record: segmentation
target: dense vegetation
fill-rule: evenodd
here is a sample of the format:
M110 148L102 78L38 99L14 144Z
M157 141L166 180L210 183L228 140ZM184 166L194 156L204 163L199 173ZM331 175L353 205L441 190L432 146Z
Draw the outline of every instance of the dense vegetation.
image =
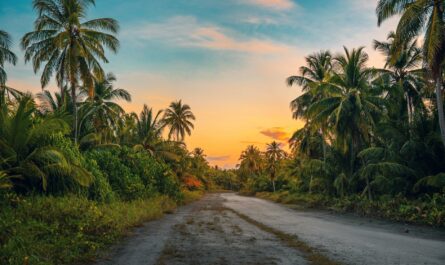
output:
M126 113L116 100L132 101L127 90L115 87L116 75L103 71L103 64L108 62L106 56L107 51L117 52L119 44L116 34L119 28L118 22L110 18L87 19L87 10L96 3L92 0L34 0L33 4L37 15L33 30L23 36L21 43L25 53L25 62L31 62L36 73L40 70L42 92L34 96L7 86L6 64L16 64L18 58L11 50L11 36L4 31L0 32L0 264L62 264L71 263L94 256L95 252L125 233L128 228L157 217L173 209L179 203L184 203L198 198L201 191L213 187L209 173L220 175L224 172L209 167L202 149L198 148L192 152L188 151L184 142L185 137L191 135L195 118L189 106L180 100L173 102L164 110L156 111L145 105L140 114ZM53 77L59 90L56 94L44 89Z
M401 16L396 32L389 32L387 41L374 40L374 47L387 58L383 69L368 67L368 56L362 47L351 49L345 47L343 53L334 55L329 51L320 51L306 57L306 65L301 67L298 75L288 77L286 81L289 86L296 85L302 89L302 93L290 103L293 118L305 120L305 126L294 133L290 140L290 153L285 155L276 142L269 144L264 152L251 145L241 154L238 178L246 192L269 191L279 190L279 194L261 196L284 202L304 202L310 205L319 205L401 220L445 226L445 129L443 93L443 70L445 58L444 11L445 3L441 1L408 1L380 0L377 8L378 24L395 15Z

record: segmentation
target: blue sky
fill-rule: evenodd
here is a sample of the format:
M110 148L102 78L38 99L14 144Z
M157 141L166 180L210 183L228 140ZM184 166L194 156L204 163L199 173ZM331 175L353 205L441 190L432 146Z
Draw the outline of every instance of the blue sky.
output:
M370 65L382 66L382 57L370 48L373 39L383 40L389 31L394 29L396 21L392 20L378 28L375 13L376 0L183 0L96 0L96 7L89 9L88 18L109 17L117 19L121 27L119 35L121 46L117 55L109 54L110 63L104 66L105 70L114 72L118 78L117 85L130 91L134 97L132 103L122 103L128 111L140 111L144 102L157 109L165 108L172 100L181 99L190 104L198 119L194 133L187 141L189 147L199 146L205 149L213 162L221 166L231 167L236 164L240 152L248 143L255 143L261 147L273 139L283 141L303 123L291 119L289 102L300 93L299 89L286 87L284 81L287 76L294 74L303 63L305 55L325 48L340 53L343 45L350 47L366 46L370 57ZM12 34L15 44L14 49L21 59L23 54L18 45L21 36L32 29L32 24L35 18L31 0L1 0L0 5L0 26ZM7 67L10 85L21 90L28 90L35 93L41 91L38 74L34 75L31 67L21 60L16 67ZM50 85L49 90L55 90L54 85Z

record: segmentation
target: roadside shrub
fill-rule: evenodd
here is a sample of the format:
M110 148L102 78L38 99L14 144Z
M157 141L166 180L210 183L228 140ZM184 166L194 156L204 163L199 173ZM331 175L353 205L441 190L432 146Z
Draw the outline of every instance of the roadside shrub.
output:
M146 187L139 176L135 174L132 170L124 164L120 149L114 148L115 149L103 150L96 150L86 153L86 158L91 159L96 161L103 175L106 177L112 188L120 198L127 200L145 197L152 195Z
M96 161L98 167L105 179L107 179L113 191L121 198L127 200L150 197L158 193L164 194L176 199L181 199L179 183L175 175L165 163L160 162L155 159L148 153L144 151L135 151L131 148L123 147L104 150L95 150L87 152L85 156L88 160L92 160Z
M37 265L50 265L67 264L84 261L94 256L96 252L126 233L129 228L139 225L146 221L161 217L164 212L171 212L176 206L174 201L166 196L160 196L147 199L141 199L128 202L115 202L104 204L91 201L83 197L73 196L55 197L47 196L45 197L36 197L16 198L7 205L2 205L0 216L0 264L23 265L25 260L28 259L28 264Z

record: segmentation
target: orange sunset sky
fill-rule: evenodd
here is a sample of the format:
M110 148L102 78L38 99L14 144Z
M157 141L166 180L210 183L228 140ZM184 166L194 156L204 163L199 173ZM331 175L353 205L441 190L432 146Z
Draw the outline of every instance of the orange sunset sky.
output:
M376 0L238 0L216 1L201 0L181 1L141 1L97 0L97 6L88 13L92 17L112 17L118 20L121 26L119 37L121 45L118 55L109 54L110 63L103 66L106 70L115 73L118 79L115 86L127 89L134 96L131 103L120 102L126 110L139 113L145 103L156 110L166 108L171 101L179 99L190 105L197 118L192 136L185 139L189 149L200 147L204 149L211 164L227 168L236 166L241 151L251 143L263 149L265 144L274 140L285 142L294 131L304 125L301 121L292 120L289 102L301 93L299 87L287 87L284 80L290 75L297 74L298 69L304 62L304 56L322 49L330 49L333 53L341 52L343 44L350 48L365 46L370 56L369 65L379 67L383 65L381 55L371 49L373 39L383 40L395 24L393 19L378 29L375 14ZM35 17L30 0L22 1L2 0L0 4L2 15L0 21L6 30L13 34L15 45L14 51L23 59L23 54L18 45L21 36L32 29L32 22ZM31 66L21 60L17 66L8 68L8 85L23 91L40 92L39 73L34 74ZM57 90L52 84L48 89Z

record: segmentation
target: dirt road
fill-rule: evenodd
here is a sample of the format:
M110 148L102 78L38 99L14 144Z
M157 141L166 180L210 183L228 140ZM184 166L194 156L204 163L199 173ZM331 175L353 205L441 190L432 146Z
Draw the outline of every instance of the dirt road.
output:
M318 211L297 211L281 205L259 199L239 196L231 193L209 194L199 201L181 208L175 213L135 230L134 234L112 250L109 256L100 261L97 265L197 264L414 264L445 264L445 234L438 230L395 224L348 216L340 216Z

